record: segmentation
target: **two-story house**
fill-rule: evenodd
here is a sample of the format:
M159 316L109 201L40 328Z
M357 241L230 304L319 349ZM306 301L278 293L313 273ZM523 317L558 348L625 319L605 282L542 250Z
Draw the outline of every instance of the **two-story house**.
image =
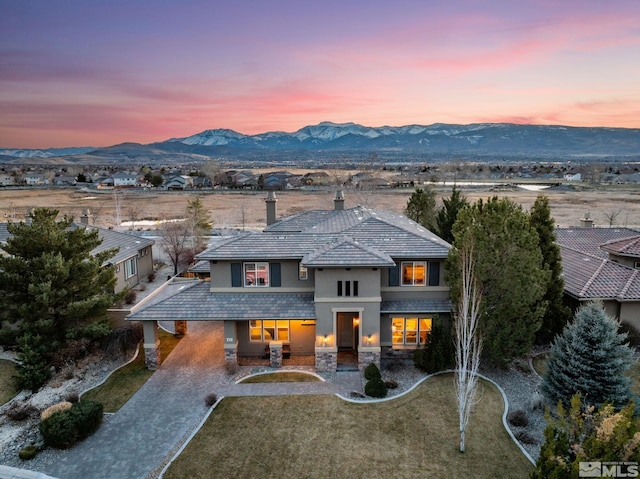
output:
M341 351L356 354L360 368L371 362L380 363L381 357L409 354L425 342L434 318L448 318L451 308L449 288L444 282L444 262L451 247L448 243L403 215L359 206L345 210L341 191L336 196L334 210L313 210L277 219L275 194L271 191L266 200L266 227L263 231L246 233L221 240L198 255L198 260L209 262L210 280L184 283L176 293L131 315L129 319L143 322L148 367L155 367L158 360L157 321L175 320L183 330L187 321L224 321L224 348L227 361L237 361L238 357L262 355L267 350L273 367L282 364L282 354L314 355L316 371L333 371L338 367Z

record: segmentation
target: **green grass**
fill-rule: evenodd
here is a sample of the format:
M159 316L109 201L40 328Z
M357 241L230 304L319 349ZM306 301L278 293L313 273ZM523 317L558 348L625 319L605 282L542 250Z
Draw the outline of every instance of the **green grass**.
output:
M13 377L16 373L16 364L11 361L5 360L0 360L0 406L14 397L19 391L16 390Z
M223 399L201 429L165 473L164 478L204 478L259 477L263 479L289 477L320 478L391 478L395 479L453 477L528 477L533 467L509 437L500 420L505 406L497 389L488 382L481 382L481 400L476 406L467 429L467 453L460 453L457 412L451 375L442 375L430 379L408 394L390 401L378 403L349 403L331 395L303 396L234 397Z
M289 382L318 382L321 380L314 375L302 372L277 372L275 373L261 374L249 377L241 381L243 383L266 383Z
M82 395L83 399L95 400L103 404L105 412L117 412L145 383L154 372L145 368L145 357L143 345L141 343L137 358L129 364L115 371L104 384L88 391ZM168 356L178 343L180 339L167 332L160 331L160 354L162 362Z

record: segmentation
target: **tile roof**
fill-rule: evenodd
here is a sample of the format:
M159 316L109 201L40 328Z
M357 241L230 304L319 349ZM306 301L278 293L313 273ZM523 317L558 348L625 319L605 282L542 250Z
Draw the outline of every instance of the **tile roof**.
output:
M392 300L382 301L380 308L380 313L395 314L405 314L428 313L451 313L452 304L450 299L436 300L429 300L423 299L421 300Z
M392 267L396 264L390 256L365 245L359 243L348 237L344 236L336 239L333 243L328 243L303 257L302 264L308 267L356 266L361 267Z
M640 257L640 234L636 234L635 236L618 240L613 240L606 243L601 246L603 250L619 256L636 257Z
M275 319L315 319L314 293L210 293L210 282L200 281L191 281L184 284L171 295L139 310L128 316L127 320L200 320L204 321L227 320Z
M604 258L609 254L600 247L606 243L639 236L640 232L626 228L601 228L575 227L573 228L557 228L555 231L558 244L569 247L577 251Z

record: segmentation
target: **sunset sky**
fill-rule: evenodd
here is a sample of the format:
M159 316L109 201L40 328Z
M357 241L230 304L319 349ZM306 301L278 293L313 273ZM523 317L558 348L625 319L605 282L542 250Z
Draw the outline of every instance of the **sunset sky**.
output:
M640 128L640 0L576 0L540 1L330 0L224 0L0 0L0 147L33 148L76 146L106 146L128 141L146 143L191 135L206 129L229 128L248 135L276 130L292 132L320 121L353 122L369 126L446 123L504 122Z

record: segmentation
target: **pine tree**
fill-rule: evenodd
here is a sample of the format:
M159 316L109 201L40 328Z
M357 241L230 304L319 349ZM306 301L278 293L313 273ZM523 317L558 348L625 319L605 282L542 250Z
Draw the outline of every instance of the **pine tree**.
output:
M542 385L542 392L551 403L563 402L566 406L574 394L581 393L585 404L598 407L606 402L612 402L615 407L619 408L625 405L631 397L630 379L625 373L631 366L632 350L625 342L626 334L618 333L619 323L606 314L601 303L593 302L581 306L576 313L574 320L566 326L561 335L557 336L552 346Z
M408 201L405 211L405 215L410 219L416 222L431 231L436 231L436 194L434 190L427 186L424 190L418 187L414 191Z
M461 210L453 229L454 236L454 246L450 251L445 267L446 279L451 288L452 299L457 304L461 297L460 249L455 245L474 244L473 258L476 276L482 297L480 313L479 332L484 337L483 358L501 366L511 359L529 353L546 307L543 297L550 274L543 264L536 231L531 226L528 214L518 204L506 198L493 197L485 202L480 200L470 207Z
M11 236L3 247L6 255L0 255L0 320L15 323L18 328L18 346L19 356L23 361L19 371L20 386L36 389L47 379L52 353L63 348L69 339L85 338L92 339L106 335L110 332L106 310L115 302L113 292L116 280L113 266L106 266L106 261L115 254L116 250L107 250L92 256L91 251L102 243L97 231L74 226L70 217L57 221L58 211L41 207L30 214L31 223L9 223L7 228Z
M551 272L543 299L547 304L547 308L543 317L541 326L536 335L536 342L541 345L551 342L557 334L559 334L570 319L571 311L564 303L564 281L562 277L562 263L560 249L556 241L554 221L551 216L548 197L540 195L536 200L530 211L531 224L536 230L538 234L538 244L542 254L545 267Z
M452 244L454 240L453 233L453 226L457 219L459 211L469 206L469 203L460 190L454 185L449 199L443 198L443 204L442 208L438 210L436 218L437 232L440 237L446 241Z

